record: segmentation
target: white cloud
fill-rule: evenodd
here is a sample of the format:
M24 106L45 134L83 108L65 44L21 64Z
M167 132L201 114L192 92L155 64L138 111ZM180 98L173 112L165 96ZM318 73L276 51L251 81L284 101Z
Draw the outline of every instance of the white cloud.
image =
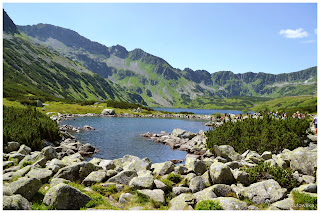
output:
M314 43L316 41L314 40L307 40L299 42L300 43Z
M295 30L290 29L282 30L280 31L280 35L282 35L287 38L301 38L306 37L308 36L308 32L303 30L303 28L299 28Z

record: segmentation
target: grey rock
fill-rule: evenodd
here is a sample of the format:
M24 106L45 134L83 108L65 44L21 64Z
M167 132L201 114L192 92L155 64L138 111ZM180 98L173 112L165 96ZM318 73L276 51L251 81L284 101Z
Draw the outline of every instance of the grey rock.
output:
M73 165L62 168L54 175L54 178L62 178L73 181L83 181L91 172L99 170L100 168L91 163L87 162L82 162L74 164Z
M119 201L117 202L122 203L127 203L130 199L132 196L132 194L128 193L122 193L119 198Z
M6 147L4 147L4 152L9 153L13 151L17 151L19 149L20 145L18 142L8 142Z
M89 161L89 162L94 164L98 166L99 164L103 159L99 158L95 158L95 156L93 159Z
M123 184L119 184L111 182L107 182L100 185L107 188L111 186L115 186L116 187L118 191L122 191L124 187L124 185Z
M10 167L14 165L14 161L4 161L3 164L3 169L9 168Z
M214 151L216 155L217 156L221 156L223 158L227 159L229 161L234 161L241 160L241 157L239 153L235 152L234 148L232 146L228 145L223 145L219 146L215 145L214 147Z
M256 164L264 161L265 159L262 158L257 152L253 151L250 150L248 154L246 156L245 161L252 163L256 163Z
M223 184L216 184L210 187L210 189L214 192L217 197L226 197L232 193L234 193L233 188L232 190L231 186Z
M127 155L125 155L122 159L122 166L124 170L135 171L137 172L142 171L150 170L151 168L152 163L149 158L145 158L141 159L135 156Z
M90 173L82 182L85 186L89 186L97 183L101 183L104 182L109 178L106 172L104 171L94 171Z
M44 154L44 155L47 160L51 160L55 158L57 158L57 153L55 149L51 146L48 146L44 148L40 151Z
M304 182L308 184L315 183L315 179L316 181L315 177L308 175L302 175L302 179Z
M129 183L133 178L138 176L136 171L123 171L121 172L108 180L108 182L113 182L121 184L129 185Z
M212 180L213 184L230 184L235 183L235 180L233 175L229 167L224 164L219 162L214 162L210 167L210 176Z
M171 136L172 136L180 138L184 138L183 139L185 138L190 139L194 137L195 135L195 134L186 130L178 129L180 128L175 128L171 134Z
M78 210L82 207L86 205L92 199L88 196L77 189L63 183L61 183L57 185L48 190L43 200L44 205L49 205L59 210Z
M191 193L192 191L190 188L186 187L174 187L173 186L172 191L175 196L177 196L184 193Z
M173 198L169 203L169 210L185 210L192 209L191 203L194 204L195 199L193 195L191 194L183 193L178 196Z
M166 186L162 181L155 179L154 178L154 183L156 188L159 189L164 190L164 192L167 188L167 184Z
M245 186L246 186L250 185L249 176L249 174L247 172L238 170L233 170L233 174L235 179L236 179L236 181L244 185Z
M15 154L11 154L10 153L9 158L11 161L13 160L17 162L18 164L25 156L26 155L19 153L13 153Z
M191 188L192 193L193 193L203 190L206 186L202 178L203 177L198 176L196 177L195 177L192 179L191 180L189 186L190 190Z
M220 198L215 198L211 199L211 200L218 202L223 209L226 210L247 210L248 208L246 203L235 198L231 197L218 197Z
M129 186L134 188L137 189L152 189L154 185L154 177L152 176L144 176L140 177L135 177L129 182Z
M107 170L114 169L115 167L115 166L112 160L102 160L101 162L100 160L99 166L103 168L103 170Z
M212 185L211 187L204 189L203 190L193 194L193 195L195 198L197 202L204 200L208 200L213 198L217 198L217 195L213 192Z
M237 169L241 167L242 165L242 163L238 161L234 161L225 163L229 168L233 169Z
M73 153L75 154L72 154L68 156L66 156L61 159L61 163L65 165L71 165L79 163L84 161L84 158L80 155L82 154L77 153Z
M288 210L292 209L293 205L294 207L294 203L293 199L289 198L279 201L276 202L271 205L272 206L277 208L281 210Z
M277 201L281 199L285 196L287 190L279 185L279 183L272 179L268 179L270 180L262 181L257 183L251 184L251 185L247 187L243 187L238 193L238 197L241 199L246 198L250 199L253 203L257 204L266 203L272 203Z
M174 171L178 174L184 175L187 174L188 170L185 166L180 164L180 165L175 166Z
M272 153L270 151L266 151L262 153L261 157L265 160L273 159L272 158Z
M174 165L171 161L167 161L163 163L158 163L152 164L151 169L153 169L153 172L154 174L163 175L167 174L173 171L174 169Z
M31 206L28 200L20 195L21 194L16 194L18 195L7 196L3 196L3 210L32 210Z
M190 173L186 175L185 178L186 181L190 182L192 178L196 177L197 175L193 173Z
M147 196L151 199L157 202L160 202L161 204L165 204L165 196L164 191L163 191L160 189L156 189L152 190L148 189L143 189L145 190L138 190L138 192Z
M48 182L48 181L53 174L53 172L52 171L45 168L36 168L32 169L25 175L30 178L35 178L41 181L43 184Z
M32 149L24 144L22 144L19 149L18 152L19 153L25 155L29 155L31 153Z
M211 180L210 176L209 171L206 171L201 177L203 181L206 186L210 186L211 184Z
M72 181L61 178L53 178L50 182L50 187L53 187L61 183L65 183L66 184L71 182Z
M104 110L100 113L103 115L115 115L115 113L114 109L102 109Z
M36 193L42 185L40 180L33 178L22 177L15 181L13 182L3 190L7 193L5 194L11 194L11 195L15 194L19 194L21 195L28 200L31 200Z
M205 173L207 170L207 165L203 162L197 159L191 158L186 158L186 161L185 166L188 170L188 172L192 171L193 172L197 175L201 175Z

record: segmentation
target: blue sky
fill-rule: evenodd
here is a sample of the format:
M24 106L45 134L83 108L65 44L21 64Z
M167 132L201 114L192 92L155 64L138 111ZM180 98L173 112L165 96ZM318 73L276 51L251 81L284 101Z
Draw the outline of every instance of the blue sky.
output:
M314 31L317 27L317 5L313 3L273 3L257 4L243 3L235 4L231 3L181 4L117 4L113 3L97 4L73 4L58 3L54 4L16 3L6 3L2 6L17 25L31 25L41 23L51 24L71 29L92 40L110 46L119 44L125 47L130 51L136 48L140 48L149 53L160 57L164 59L175 68L183 69L188 67L194 70L203 69L211 73L223 70L228 70L238 73L250 72L283 73L298 71L317 65L317 35Z

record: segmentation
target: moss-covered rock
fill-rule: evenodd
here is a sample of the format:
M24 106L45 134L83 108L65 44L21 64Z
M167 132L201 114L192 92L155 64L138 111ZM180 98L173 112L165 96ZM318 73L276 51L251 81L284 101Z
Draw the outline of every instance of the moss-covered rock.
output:
M214 162L210 167L210 176L212 180L213 184L231 184L236 182L230 168L224 164L219 162Z
M31 200L42 185L41 181L35 178L31 178L24 177L20 178L18 180L11 183L6 187L4 187L4 193L8 195L19 194L21 195L28 200Z
M18 195L7 196L3 196L3 210L32 210L31 206L28 200L20 195L21 194L16 194Z

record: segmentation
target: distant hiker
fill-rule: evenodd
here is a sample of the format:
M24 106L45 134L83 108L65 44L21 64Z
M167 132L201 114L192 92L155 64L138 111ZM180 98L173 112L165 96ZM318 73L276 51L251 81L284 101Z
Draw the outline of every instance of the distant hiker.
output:
M312 122L313 123L316 130L316 135L317 133L317 115Z

